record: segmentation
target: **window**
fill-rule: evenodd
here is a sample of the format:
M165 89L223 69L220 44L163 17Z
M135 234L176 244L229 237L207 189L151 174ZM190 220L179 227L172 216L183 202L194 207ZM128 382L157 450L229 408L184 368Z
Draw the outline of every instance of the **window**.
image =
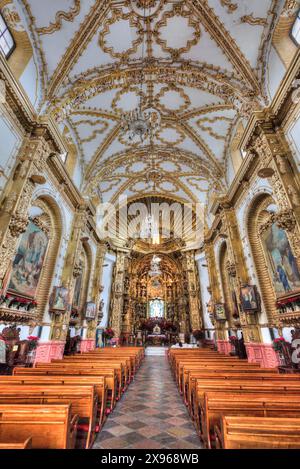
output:
M15 48L15 43L13 38L2 15L0 14L0 52L2 52L6 58L8 58Z
M300 11L299 9L297 16L297 17L293 26L291 33L292 37L294 41L299 47L300 45Z

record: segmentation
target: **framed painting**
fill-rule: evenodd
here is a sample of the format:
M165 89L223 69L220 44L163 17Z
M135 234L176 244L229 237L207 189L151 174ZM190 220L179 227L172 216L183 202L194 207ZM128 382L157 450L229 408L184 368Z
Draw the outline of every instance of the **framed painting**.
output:
M86 308L85 317L88 319L95 319L96 315L96 304L93 302L87 302L86 304Z
M50 311L65 311L69 310L70 306L70 298L69 291L67 288L63 287L59 286L61 287L54 287L49 301L49 307Z
M39 282L47 251L49 240L48 235L30 220L26 230L22 235L20 239L16 255L13 261L9 280L7 290L23 297L34 299L36 296Z
M285 231L279 227L275 222L261 235L262 242L267 262L267 265L271 279L277 296L286 295L296 291L300 290L300 274L295 257L292 251L289 240Z
M225 305L222 303L216 303L215 306L215 316L216 320L222 321L226 321L227 318L226 317Z
M260 298L257 289L255 285L245 285L241 287L240 292L240 296L241 306L244 312L245 311L260 311Z

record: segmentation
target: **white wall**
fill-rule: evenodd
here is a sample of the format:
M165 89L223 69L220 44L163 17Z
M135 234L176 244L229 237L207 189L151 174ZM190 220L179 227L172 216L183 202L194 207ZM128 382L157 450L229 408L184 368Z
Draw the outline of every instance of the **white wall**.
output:
M0 105L0 193L2 192L10 176L15 164L16 160L22 141L22 134L16 129L16 125L13 124L5 110L3 106Z
M35 109L37 109L40 97L40 90L38 70L36 65L34 61L34 56L28 63L19 80L25 91L27 95L29 100Z
M277 52L273 46L271 46L270 49L267 63L266 78L266 89L270 102L271 102L275 95L285 75L286 71L285 65L284 65Z

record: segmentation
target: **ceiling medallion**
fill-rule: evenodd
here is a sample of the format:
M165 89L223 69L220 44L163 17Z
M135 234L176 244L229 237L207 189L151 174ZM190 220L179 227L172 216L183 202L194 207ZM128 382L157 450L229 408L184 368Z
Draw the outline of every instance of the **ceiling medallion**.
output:
M274 174L274 170L272 168L268 167L264 168L263 168L258 171L258 176L261 178L271 178Z
M146 176L146 178L147 182L152 183L153 186L157 186L155 185L162 181L163 177L162 173L157 169L155 168L151 168L147 171Z
M129 4L134 13L138 15L143 17L145 16L150 17L156 14L161 7L164 2L164 0L129 0Z
M130 142L135 142L139 141L142 143L153 135L153 132L159 128L161 120L161 116L157 110L153 108L142 110L140 106L138 108L129 112L123 114L121 120L121 128L123 132L127 134Z

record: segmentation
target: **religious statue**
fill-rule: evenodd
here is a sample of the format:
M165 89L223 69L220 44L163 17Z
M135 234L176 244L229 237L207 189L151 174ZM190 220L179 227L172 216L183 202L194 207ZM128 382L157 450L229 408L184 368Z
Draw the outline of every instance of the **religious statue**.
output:
M153 334L156 335L160 335L161 333L161 329L157 323L153 329Z

